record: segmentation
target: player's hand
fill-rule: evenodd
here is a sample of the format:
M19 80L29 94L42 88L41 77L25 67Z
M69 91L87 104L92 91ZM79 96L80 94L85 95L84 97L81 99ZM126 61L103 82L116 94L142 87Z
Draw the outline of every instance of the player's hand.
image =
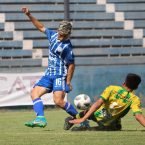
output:
M72 85L70 84L66 84L65 89L66 93L70 93L68 92L72 91Z
M85 121L83 118L78 119L71 120L68 122L75 124L79 124Z
M23 7L22 10L27 16L30 15L30 12L28 8L27 7Z

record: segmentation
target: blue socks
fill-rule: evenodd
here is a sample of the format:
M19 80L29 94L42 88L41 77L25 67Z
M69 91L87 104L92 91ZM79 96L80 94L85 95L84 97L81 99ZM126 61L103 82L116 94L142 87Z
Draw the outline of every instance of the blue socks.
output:
M44 106L42 101L41 98L36 98L38 99L34 99L33 102L33 108L37 116L44 116Z
M68 102L67 101L64 107L64 110L69 114L74 117L78 114L77 110L75 109L73 105Z
M33 102L33 108L37 116L44 116L44 106L42 101L41 98L36 98L38 99L34 99ZM75 109L73 105L68 102L67 101L64 107L64 110L69 114L74 117L78 114L77 110Z

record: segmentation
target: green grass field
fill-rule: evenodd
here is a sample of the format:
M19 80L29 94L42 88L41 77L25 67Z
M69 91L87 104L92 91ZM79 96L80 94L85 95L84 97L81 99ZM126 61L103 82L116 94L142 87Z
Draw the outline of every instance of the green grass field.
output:
M24 126L24 122L32 119L35 118L34 112L29 110L12 111L8 111L0 110L0 145L144 145L145 143L145 128L141 126L138 122L136 122L131 112L125 117L122 119L123 129L122 131L84 131L78 132L64 131L63 128L64 118L68 116L67 115L63 110L55 109L47 109L45 112L46 117L48 121L48 126L44 128L29 128ZM93 122L91 125L95 125Z

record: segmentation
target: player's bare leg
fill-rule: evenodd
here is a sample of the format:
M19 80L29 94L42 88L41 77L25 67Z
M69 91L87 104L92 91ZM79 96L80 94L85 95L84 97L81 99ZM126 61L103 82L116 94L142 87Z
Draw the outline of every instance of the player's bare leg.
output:
M26 122L25 125L25 126L30 127L42 127L44 128L47 124L46 118L44 116L44 108L43 103L40 97L48 91L44 88L39 86L37 86L34 88L33 89L31 93L31 97L33 102L33 108L35 112L37 117L33 120L31 121Z

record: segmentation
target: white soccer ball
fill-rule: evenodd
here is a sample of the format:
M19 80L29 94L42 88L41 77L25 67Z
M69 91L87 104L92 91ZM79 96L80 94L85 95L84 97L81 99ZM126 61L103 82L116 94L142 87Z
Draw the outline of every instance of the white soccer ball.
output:
M89 108L91 104L91 100L89 96L85 94L80 94L76 96L74 100L74 103L77 108L81 110L85 110Z

